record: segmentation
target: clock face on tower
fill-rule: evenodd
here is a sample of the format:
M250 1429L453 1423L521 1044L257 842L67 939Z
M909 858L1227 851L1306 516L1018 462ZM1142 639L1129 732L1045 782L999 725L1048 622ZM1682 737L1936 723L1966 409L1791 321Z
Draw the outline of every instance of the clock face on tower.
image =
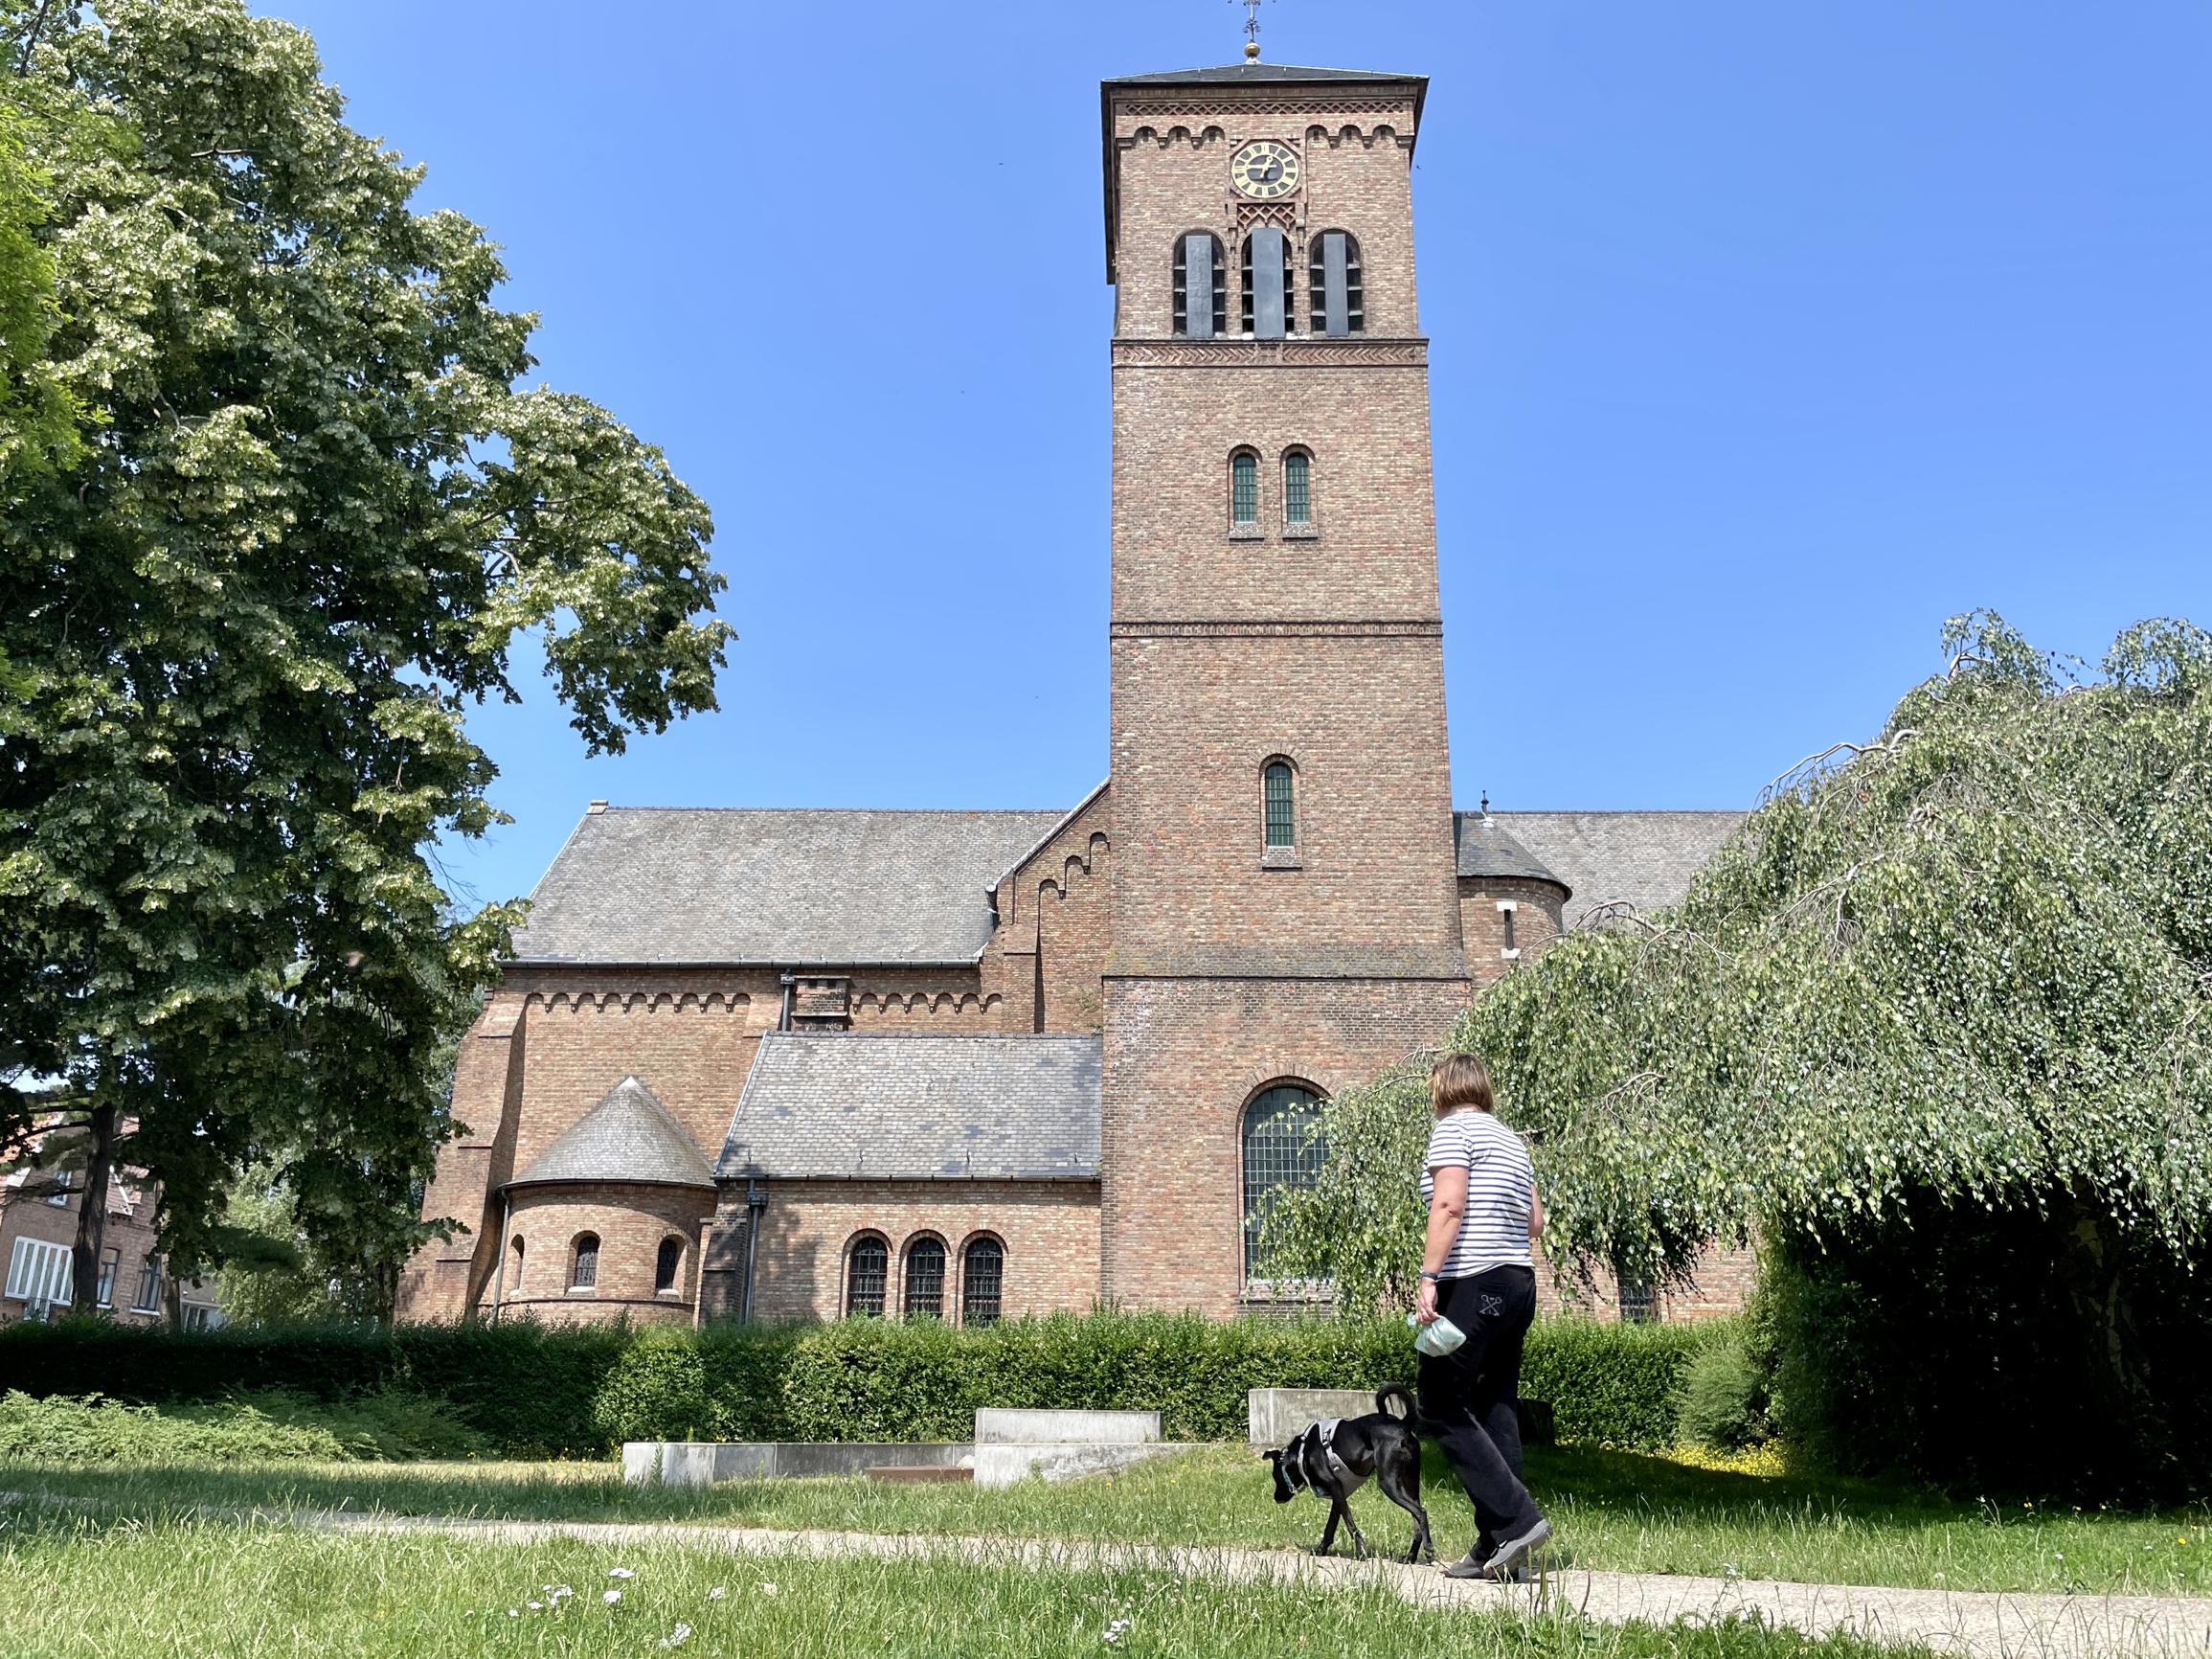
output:
M1285 195L1297 189L1300 181L1300 164L1297 152L1279 141L1255 140L1241 147L1231 160L1231 178L1234 189L1244 196L1265 200Z

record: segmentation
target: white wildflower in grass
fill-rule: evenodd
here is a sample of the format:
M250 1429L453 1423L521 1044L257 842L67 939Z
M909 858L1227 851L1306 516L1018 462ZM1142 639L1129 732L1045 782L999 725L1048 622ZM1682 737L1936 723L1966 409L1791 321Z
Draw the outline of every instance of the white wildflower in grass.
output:
M576 1594L572 1587L565 1584L544 1586L550 1602L557 1602Z
M758 1587L762 1594L772 1597L778 1593L778 1585L773 1582L761 1582Z
M1131 1626L1132 1621L1126 1617L1114 1619L1105 1628L1102 1639L1106 1646L1118 1646Z
M622 1592L618 1589L610 1589L602 1593L602 1601L607 1605L612 1606L620 1602L622 1598Z
M711 1601L718 1601L726 1597L726 1588L720 1584L712 1587L708 1592L708 1599Z
M626 1580L635 1577L634 1571L625 1567L619 1567L609 1570L607 1578Z
M508 1618L519 1618L519 1609L511 1607L507 1610Z
M528 1608L532 1611L542 1610L544 1605L541 1602L532 1600L527 1602Z
M683 1646L692 1634L692 1628L688 1624L678 1623L667 1636L660 1641L659 1646L664 1648L673 1648Z

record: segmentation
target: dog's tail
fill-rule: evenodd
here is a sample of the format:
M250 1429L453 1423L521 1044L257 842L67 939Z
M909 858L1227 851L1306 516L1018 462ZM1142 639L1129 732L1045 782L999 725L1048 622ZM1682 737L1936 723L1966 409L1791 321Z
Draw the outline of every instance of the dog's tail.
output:
M1376 1404L1378 1412L1392 1416L1389 1403L1393 1398L1404 1402L1403 1420L1411 1426L1418 1426L1418 1413L1413 1395L1404 1384L1393 1382L1383 1385L1376 1393Z

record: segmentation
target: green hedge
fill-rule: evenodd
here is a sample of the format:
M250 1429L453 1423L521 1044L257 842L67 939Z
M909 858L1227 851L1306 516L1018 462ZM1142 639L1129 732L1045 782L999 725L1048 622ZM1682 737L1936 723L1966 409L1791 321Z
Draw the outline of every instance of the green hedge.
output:
M281 1389L330 1399L393 1391L442 1400L459 1421L508 1456L598 1455L622 1439L961 1441L970 1434L981 1406L1160 1409L1170 1439L1241 1441L1251 1387L1366 1387L1412 1377L1413 1356L1405 1326L1393 1321L1210 1321L1192 1315L1098 1313L1014 1322L981 1329L868 1320L784 1328L570 1328L527 1323L406 1326L390 1331L353 1325L235 1328L195 1335L82 1321L0 1330L0 1388L38 1396L94 1394L141 1403L227 1398L246 1390ZM1715 1328L1610 1325L1560 1319L1539 1323L1528 1339L1522 1393L1553 1403L1561 1439L1652 1449L1673 1441L1673 1398L1684 1368Z

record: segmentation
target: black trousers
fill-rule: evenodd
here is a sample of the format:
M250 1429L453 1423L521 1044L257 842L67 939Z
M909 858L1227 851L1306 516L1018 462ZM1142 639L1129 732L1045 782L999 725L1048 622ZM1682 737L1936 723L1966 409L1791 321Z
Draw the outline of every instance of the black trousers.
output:
M1535 1279L1530 1267L1501 1266L1463 1279L1438 1281L1438 1311L1467 1335L1465 1343L1448 1355L1420 1357L1417 1380L1418 1405L1424 1430L1437 1440L1473 1504L1482 1540L1517 1535L1541 1516L1522 1479L1523 1456L1515 1407L1524 1338L1535 1312Z

